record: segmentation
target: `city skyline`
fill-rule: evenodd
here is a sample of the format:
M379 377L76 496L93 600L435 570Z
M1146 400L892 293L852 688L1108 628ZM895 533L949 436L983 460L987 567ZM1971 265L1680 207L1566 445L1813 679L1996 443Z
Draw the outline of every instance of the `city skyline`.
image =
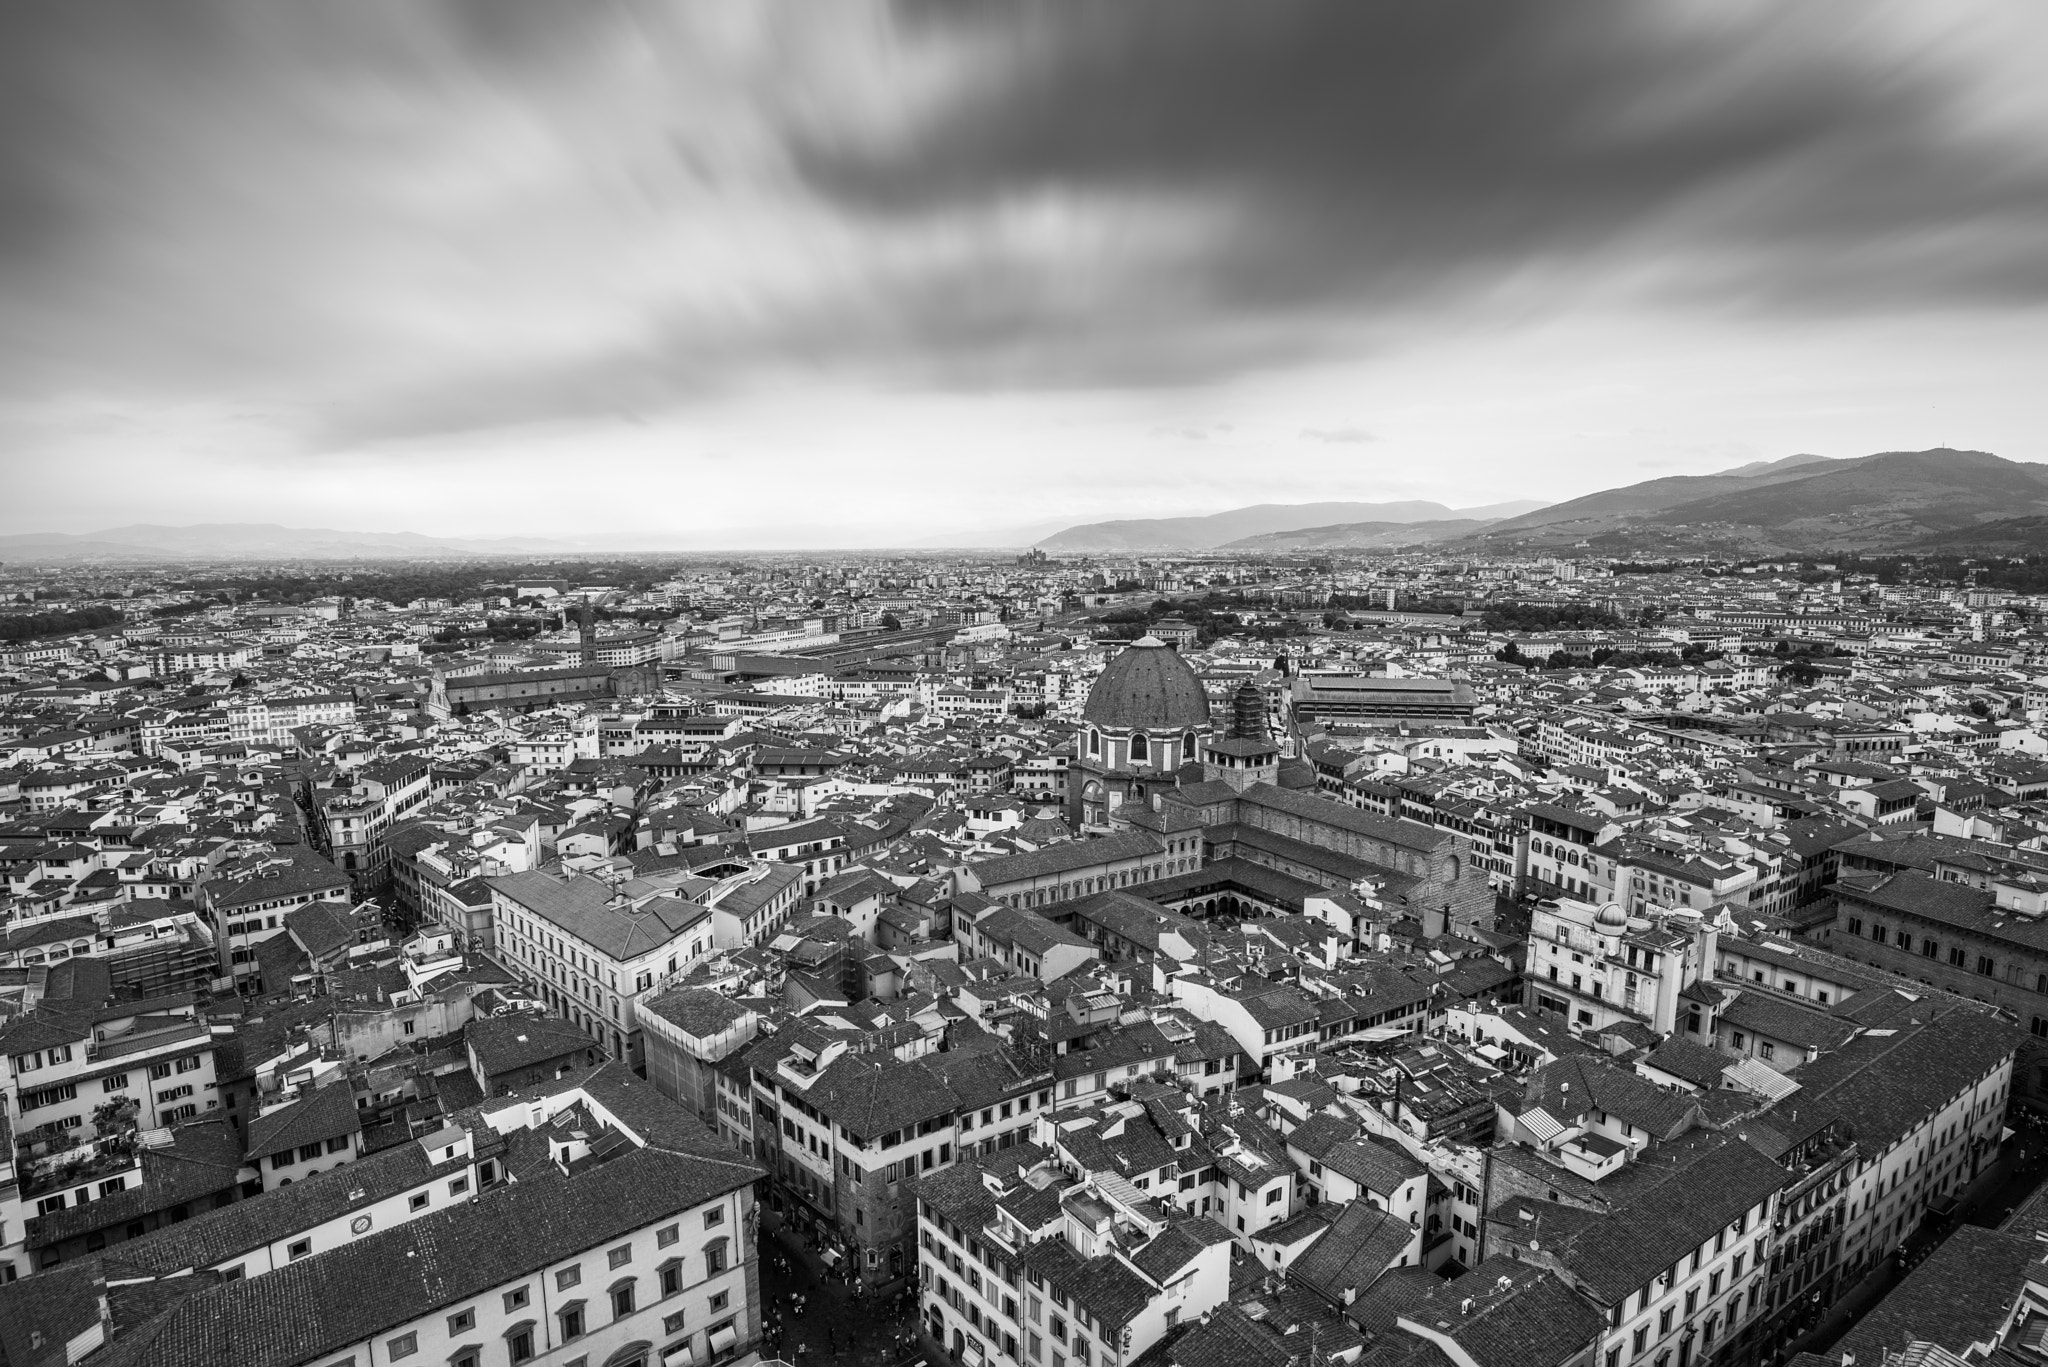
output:
M2040 432L2048 175L2030 61L2044 21L2013 6L1593 7L1472 18L1454 7L1049 8L367 5L320 11L225 3L13 12L0 25L0 534L220 522L761 549L1028 542L1073 522L1205 514L1260 502L1565 500L1598 489L1810 453L1836 458L1947 446L2048 461Z

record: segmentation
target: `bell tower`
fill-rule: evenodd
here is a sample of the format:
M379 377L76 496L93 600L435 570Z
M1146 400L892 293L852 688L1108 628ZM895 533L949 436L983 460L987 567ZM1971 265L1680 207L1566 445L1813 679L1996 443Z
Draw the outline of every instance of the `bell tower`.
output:
M1257 685L1248 679L1239 685L1231 700L1231 723L1226 738L1204 742L1202 760L1204 781L1223 781L1240 794L1255 783L1276 783L1280 753L1268 734L1265 697Z

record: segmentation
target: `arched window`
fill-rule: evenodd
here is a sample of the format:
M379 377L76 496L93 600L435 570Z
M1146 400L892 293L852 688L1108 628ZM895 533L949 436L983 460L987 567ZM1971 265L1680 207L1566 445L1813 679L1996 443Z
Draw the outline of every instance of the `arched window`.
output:
M1148 749L1146 736L1141 732L1135 732L1131 737L1130 741L1131 751L1130 762L1133 767L1148 763Z
M1183 735L1182 748L1182 756L1184 760L1192 760L1196 758L1196 740L1193 732L1188 732Z
M1090 728L1088 735L1088 748L1090 756L1099 756L1101 752L1101 735L1096 729Z

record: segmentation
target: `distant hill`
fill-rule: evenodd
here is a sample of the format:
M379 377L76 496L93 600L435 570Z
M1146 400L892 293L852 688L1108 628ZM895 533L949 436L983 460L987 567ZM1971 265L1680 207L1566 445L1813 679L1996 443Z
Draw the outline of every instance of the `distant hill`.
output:
M1814 457L1795 456L1781 462L1757 463L1713 475L1695 476L1669 476L1587 495L1504 520L1489 530L1496 535L1541 526L1569 525L1601 527L1613 518L1664 511L1702 498L1763 487L1811 476Z
M1968 527L1935 533L1922 537L1900 549L1933 554L1970 553L1974 554L2021 555L2048 553L2048 515L2032 515L1978 523Z
M1810 464L1828 459L1817 454L1805 453L1786 457L1776 461L1756 461L1721 472L1721 476L1749 476L1789 469L1796 466Z
M1406 501L1382 503L1332 502L1289 505L1262 504L1199 517L1121 520L1072 526L1037 543L1042 549L1069 553L1212 549L1252 537L1312 528L1361 523L1414 524L1455 520L1485 521L1518 515L1542 506L1538 501L1525 500L1457 511L1435 502Z
M2002 544L2026 544L2038 536L2021 524L2048 513L2048 466L2010 461L1986 452L1938 448L1834 460L1797 457L1708 476L1669 477L1589 495L1486 527L1477 541L1493 549L1553 547L1581 543L1612 551L1681 550L1742 554L1799 553L1839 550L1969 549L1998 540Z
M347 559L477 555L548 554L574 549L566 543L532 538L485 540L430 537L415 533L369 533L263 524L230 523L169 526L138 524L75 535L55 533L0 535L0 562L57 563L90 560L166 561L233 559Z
M1449 518L1436 521L1407 523L1376 521L1348 523L1263 534L1226 543L1220 549L1265 553L1332 550L1380 550L1460 539L1474 534L1493 524L1493 519Z

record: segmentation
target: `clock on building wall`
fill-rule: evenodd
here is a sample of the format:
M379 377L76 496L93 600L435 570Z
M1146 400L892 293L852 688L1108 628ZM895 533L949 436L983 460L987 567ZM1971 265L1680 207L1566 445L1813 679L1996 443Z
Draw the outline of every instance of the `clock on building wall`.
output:
M356 1216L351 1222L351 1230L353 1234L360 1235L371 1229L372 1221L370 1214Z

